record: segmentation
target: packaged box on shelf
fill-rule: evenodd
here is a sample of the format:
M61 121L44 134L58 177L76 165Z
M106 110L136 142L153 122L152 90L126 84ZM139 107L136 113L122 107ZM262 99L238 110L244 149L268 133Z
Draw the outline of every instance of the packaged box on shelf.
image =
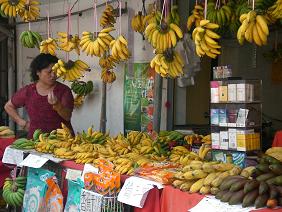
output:
M217 81L211 81L210 84L211 90L210 88L211 94L211 103L218 103L219 101L219 82Z
M228 84L228 101L231 102L236 102L237 100L237 85L235 84Z
M251 130L237 130L237 136L236 134L237 138L236 136L237 142L237 150L241 151L245 151L252 150L252 147L251 147L253 140L254 129L249 129Z
M227 125L227 121L228 123L227 118L227 110L225 109L219 109L219 126L220 126L226 127Z
M238 102L242 102L240 101L244 102L248 100L246 98L247 96L247 89L248 85L244 83L239 83L241 84L237 84L237 88L236 90L237 92L236 97Z
M228 135L228 131L220 131L219 135L220 143L220 149L228 150L229 146L229 142L228 139L229 139Z
M229 149L233 149L236 150L237 148L237 129L231 128L229 129L228 130L229 145Z
M234 109L230 109L227 111L228 115L228 121L227 126L230 127L235 127L237 126L236 121L237 123L237 116L238 110Z
M219 134L220 133L215 132L211 133L212 147L214 149L219 149L220 145Z
M220 161L224 163L226 163L226 154L225 152L220 150L215 150L217 151L213 151L212 154L212 160L215 161Z
M210 111L211 121L211 125L219 125L219 109L211 109Z
M254 85L252 84L248 84L247 91L247 101L252 102L254 101Z
M236 126L239 127L246 127L246 123L249 111L250 110L246 109L240 108L237 115Z
M246 155L244 152L232 152L232 154L233 164L234 164L241 167L242 168L244 168L245 167Z
M228 86L224 85L220 85L219 88L219 102L227 102L228 100Z

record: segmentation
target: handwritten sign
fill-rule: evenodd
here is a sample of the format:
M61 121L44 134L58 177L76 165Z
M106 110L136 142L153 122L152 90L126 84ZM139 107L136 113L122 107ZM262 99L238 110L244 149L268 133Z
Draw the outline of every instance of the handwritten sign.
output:
M83 212L93 212L93 211L97 212L101 212L103 199L103 196L97 193L83 189L82 189L81 193L80 202L80 211Z
M25 166L35 168L39 168L43 166L49 159L36 155L30 154L20 163L20 166Z
M23 151L21 150L14 149L9 147L8 146L5 150L2 160L2 162L8 164L19 165L23 160L24 154L23 156Z
M188 210L190 212L202 212L207 210L207 207L209 212L219 212L217 211L224 212L248 212L256 209L254 208L256 207L249 207L243 208L242 205L230 205L227 203L222 202L214 197L215 196L210 196L203 198L196 206Z
M71 169L67 169L66 175L66 179L75 181L79 178L81 177L82 171L78 170Z
M141 208L143 207L147 197L149 191L156 186L160 189L161 188L163 188L162 184L152 181L144 179L137 177L131 177L127 179L126 180L118 196L118 201L133 206Z

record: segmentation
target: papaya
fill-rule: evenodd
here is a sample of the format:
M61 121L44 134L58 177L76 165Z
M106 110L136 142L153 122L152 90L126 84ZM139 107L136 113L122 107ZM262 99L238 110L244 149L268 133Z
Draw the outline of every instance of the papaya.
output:
M215 198L217 199L221 199L228 191L224 190L226 191L220 191L216 194Z
M268 199L266 205L268 208L274 208L278 205L278 201L275 199Z
M271 164L270 166L269 164L269 169L274 173L278 175L282 175L282 164Z
M255 201L255 205L256 209L259 208L265 207L268 199L269 197L268 193L264 193L264 194L258 196Z
M275 179L274 184L280 186L282 186L282 175L275 177Z
M257 180L253 179L254 180L250 180L245 184L244 188L244 192L247 193L253 190L258 188L260 184Z
M261 175L256 178L257 181L265 181L276 176L274 173L270 172L271 173L266 173Z
M223 202L228 202L230 199L234 194L234 192L229 191L223 195L220 200Z
M262 172L264 173L268 173L270 171L269 166L268 164L259 164L256 166L256 170L257 169Z
M274 185L270 186L269 187L269 193L270 197L268 198L272 199L276 199L278 197L279 193L277 188L275 187L277 186L272 186Z
M269 189L269 186L266 182L262 181L261 183L260 181L259 190L259 194L261 195L265 193L268 193Z
M240 180L236 182L234 182L231 186L229 190L235 192L235 191L239 191L239 190L243 189L247 181L248 180L243 179L241 180Z
M245 194L243 188L242 190L235 192L234 193L230 199L229 202L230 205L234 205L241 204L243 200Z
M221 189L219 190L229 190L231 186L234 183L243 179L245 179L244 177L238 176L229 176L225 178L221 184L219 188Z

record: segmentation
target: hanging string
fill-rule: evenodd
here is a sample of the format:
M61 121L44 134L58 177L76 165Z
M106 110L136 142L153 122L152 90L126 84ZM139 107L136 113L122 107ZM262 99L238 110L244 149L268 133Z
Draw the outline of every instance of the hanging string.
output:
M121 21L121 17L122 19L121 14L122 16L121 10L122 4L121 0L119 0L119 35L121 35L121 27L122 29Z
M253 0L252 3L252 10L256 9L255 8L255 0Z
M146 16L147 14L145 6L145 0L142 0L142 10L144 15Z
M71 11L70 2L71 4L70 0L68 2L68 13L67 28L67 42L69 39L69 37L71 33ZM69 61L69 52L67 52L66 57L66 61Z
M207 0L205 0L205 4L204 13L204 19L208 18L207 17Z
M79 25L80 20L80 16L78 14L77 17L77 34L79 37L80 31L80 26L79 28L80 23ZM80 7L80 6L79 2L81 1L78 1L77 6L77 11L79 11ZM77 53L77 59L81 58L80 57L79 53L78 55Z
M29 31L31 31L31 22L29 20L28 25Z
M106 0L106 7L108 4L108 0Z
M198 0L196 0L195 4L198 5Z
M215 9L218 9L219 0L217 0L215 5Z
M161 16L160 23L161 25L162 21L164 13L165 6L166 0L164 0L162 11Z
M48 10L47 12L47 33L48 39L50 36L50 15Z
M98 33L98 27L97 12L97 7L96 9L97 5L97 0L93 0L93 19L95 24L95 28L94 29L96 37L97 37Z

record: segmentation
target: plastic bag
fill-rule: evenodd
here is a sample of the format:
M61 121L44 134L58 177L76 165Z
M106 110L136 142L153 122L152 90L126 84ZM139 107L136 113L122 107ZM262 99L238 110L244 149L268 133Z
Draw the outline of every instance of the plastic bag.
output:
M28 168L27 182L26 189L23 202L23 212L39 212L37 211L43 212L47 211L46 207L46 203L44 197L45 197L48 186L46 182L46 178L47 179L54 176L56 174L52 172L47 170L41 169Z
M47 178L46 181L48 188L46 192L45 201L47 211L54 212L62 212L63 210L63 198L61 190L58 185L55 181L54 178Z
M79 212L80 210L81 192L81 191L84 186L83 182L79 179L77 179L77 181L68 180L68 192L67 201L65 207L64 212Z

